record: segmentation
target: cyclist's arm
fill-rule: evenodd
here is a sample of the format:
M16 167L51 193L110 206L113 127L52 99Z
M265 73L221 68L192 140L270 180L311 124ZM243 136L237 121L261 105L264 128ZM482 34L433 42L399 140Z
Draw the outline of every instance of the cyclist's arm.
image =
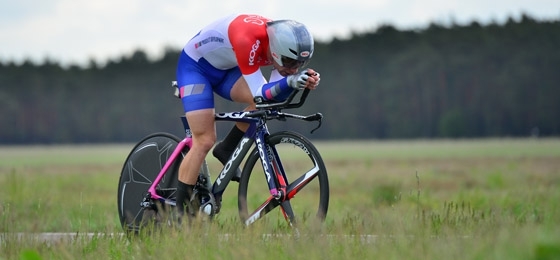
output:
M254 96L261 96L268 100L275 100L279 101L284 100L289 96L293 89L288 84L286 78L282 77L276 78L276 81L272 81L267 83L259 69L255 72L251 74L247 75L243 75L249 86Z
M230 26L236 28L229 33L229 38L235 53L239 68L251 91L254 96L261 96L268 100L285 100L293 90L288 84L286 79L277 73L270 82L267 82L260 69L261 66L272 65L267 61L266 44L267 46L266 33L266 28L263 23L255 24L238 21Z
M277 72L272 78L274 81L267 82L262 73L260 66L265 64L259 64L256 62L248 59L252 56L251 51L259 52L254 56L264 56L263 50L260 45L250 44L252 41L245 38L234 42L233 41L234 47L237 50L235 54L239 65L240 70L250 89L254 97L255 96L261 96L268 100L274 100L281 101L286 99L293 90L287 83L287 79L283 77ZM254 48L258 45L260 48Z

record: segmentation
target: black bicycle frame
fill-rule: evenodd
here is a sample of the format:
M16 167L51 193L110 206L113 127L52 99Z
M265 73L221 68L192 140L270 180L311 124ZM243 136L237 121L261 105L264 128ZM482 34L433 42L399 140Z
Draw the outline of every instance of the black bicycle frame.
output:
M280 187L277 185L275 173L279 170L285 178L282 167L277 162L277 160L270 160L276 157L276 152L267 150L266 137L270 134L264 119L259 116L254 116L259 113L254 111L251 112L215 113L215 121L221 121L240 122L249 123L249 127L243 137L234 150L232 154L213 183L212 192L215 197L220 198L229 184L234 175L251 148L253 143L256 145L262 164L263 169L268 185L270 193L275 198L285 195L285 184ZM189 132L189 127L185 117L182 117L186 132ZM272 168L279 165L275 171ZM279 180L282 184L285 180Z
M283 113L279 109L300 107L304 103L310 89L305 89L300 97L299 102L291 103L298 91L294 91L285 101L276 103L266 103L259 97L255 98L256 106L258 110L245 112L215 113L215 121L221 121L242 122L250 124L248 129L214 182L211 192L219 202L222 195L254 143L258 153L271 196L252 213L245 222L247 226L279 205L282 205L282 211L287 220L292 224L292 219L288 219L287 215L293 215L289 201L297 192L315 177L311 174L305 174L294 181L288 186L285 172L275 148L266 144L266 140L270 133L266 124L266 120L273 119L293 118L308 121L319 121L319 125L310 132L320 128L322 116L320 113L307 116ZM156 179L152 184L146 196L141 205L148 208L151 204L149 199L156 199L163 203L175 206L176 202L157 195L156 190L157 185L172 162L177 159L184 147L192 145L192 136L186 116L181 117L185 130L186 138L181 141L171 156L174 158L167 162Z

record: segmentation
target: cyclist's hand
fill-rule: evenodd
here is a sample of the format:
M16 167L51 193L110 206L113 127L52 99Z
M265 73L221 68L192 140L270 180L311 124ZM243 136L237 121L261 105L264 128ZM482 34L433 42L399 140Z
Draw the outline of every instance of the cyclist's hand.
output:
M311 89L315 89L318 85L320 80L320 74L315 71L312 69L308 69L306 70L294 75L291 75L287 77L288 83L292 88L301 90L307 88Z
M301 90L305 89L307 85L307 81L310 76L308 74L307 76L307 71L302 71L302 72L292 75L287 76L287 81L289 86L295 89Z
M307 69L306 74L310 76L309 77L307 80L307 85L306 87L313 90L314 89L319 85L320 79L320 74L312 69Z

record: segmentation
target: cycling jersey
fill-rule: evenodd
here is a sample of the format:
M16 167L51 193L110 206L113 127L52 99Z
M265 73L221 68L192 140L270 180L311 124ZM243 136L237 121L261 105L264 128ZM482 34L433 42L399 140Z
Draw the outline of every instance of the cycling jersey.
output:
M236 81L242 76L248 84L253 96L262 96L266 99L283 100L290 94L291 90L286 81L276 70L272 71L269 84L264 77L259 67L272 65L272 61L268 57L269 42L265 24L271 20L260 15L234 15L223 18L212 23L205 27L186 44L180 57L177 70L177 80L184 106L186 112L199 109L214 107L213 92L231 101L230 91Z

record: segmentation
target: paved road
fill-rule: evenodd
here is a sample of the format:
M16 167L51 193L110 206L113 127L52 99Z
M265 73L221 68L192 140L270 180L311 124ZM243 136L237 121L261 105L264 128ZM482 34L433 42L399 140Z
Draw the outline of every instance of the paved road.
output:
M51 243L70 242L83 239L90 239L97 236L98 237L108 236L112 237L117 236L123 236L123 233L110 234L92 233L66 233L53 232L49 233L4 233L0 234L0 243L2 243L6 240L35 240L39 242Z
M49 244L54 243L52 244L67 242L71 242L86 239L91 239L94 237L103 237L107 236L112 237L120 237L124 236L124 233L112 233L108 234L98 233L71 233L54 232L50 233L0 233L0 244L7 240L34 240L40 242L44 242ZM359 238L361 242L367 244L372 243L381 238L390 239L395 237L389 236L367 235L360 235ZM328 237L342 237L347 239L356 238L356 236L350 235L324 235ZM282 237L282 234L263 234L263 239L269 239L275 237ZM227 240L236 235L222 234L222 239Z

